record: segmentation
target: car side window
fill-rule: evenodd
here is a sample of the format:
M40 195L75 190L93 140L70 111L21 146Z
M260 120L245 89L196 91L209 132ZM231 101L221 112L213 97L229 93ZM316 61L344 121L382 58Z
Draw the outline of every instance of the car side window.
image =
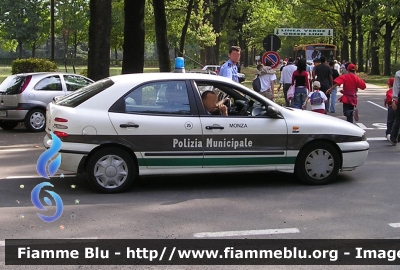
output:
M156 82L145 84L135 89L125 97L125 108L127 113L137 113L160 114L187 115L191 114L187 88L185 81L167 81L165 82Z
M259 101L247 95L240 90L233 87L231 85L220 83L205 81L195 81L194 83L198 91L200 98L204 92L210 91L214 92L216 100L216 104L220 102L226 106L228 111L228 117L244 117L254 117L261 116L263 104ZM210 116L216 116L221 117L217 110L213 112L205 112L204 116L205 115ZM203 104L204 109L207 110L207 109L204 103ZM248 111L251 109L251 112Z
M66 84L67 90L68 91L75 91L79 89L92 83L92 82L83 77L74 75L64 75L64 80Z
M50 76L43 79L36 84L34 88L35 90L44 91L62 91L61 79L60 78L58 75L52 75L54 76Z

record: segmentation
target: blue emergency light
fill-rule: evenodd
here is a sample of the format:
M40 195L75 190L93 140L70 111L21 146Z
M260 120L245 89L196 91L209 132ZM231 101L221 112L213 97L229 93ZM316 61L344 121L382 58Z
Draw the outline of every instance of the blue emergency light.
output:
M174 73L185 73L184 62L184 58L182 57L179 57L175 58L175 64Z

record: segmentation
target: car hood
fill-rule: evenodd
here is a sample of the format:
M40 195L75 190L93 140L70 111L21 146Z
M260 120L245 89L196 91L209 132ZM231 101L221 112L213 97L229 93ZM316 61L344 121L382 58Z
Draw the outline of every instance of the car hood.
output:
M361 129L356 125L335 117L314 112L305 110L288 108L281 108L281 112L285 119L287 123L288 131L289 133L318 134L336 134L354 136L362 136L365 134L365 130Z

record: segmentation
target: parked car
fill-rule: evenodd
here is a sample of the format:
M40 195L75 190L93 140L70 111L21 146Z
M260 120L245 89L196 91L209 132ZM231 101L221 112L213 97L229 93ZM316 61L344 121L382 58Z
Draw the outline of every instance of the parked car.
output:
M215 72L217 74L218 74L220 67L219 65L206 65L201 69L204 70L209 70ZM245 81L245 74L241 73L238 73L239 84L240 83L242 82Z
M112 193L126 190L138 176L147 175L184 174L228 172L282 171L295 173L300 180L312 184L327 184L334 180L339 171L350 171L363 164L367 158L369 147L364 130L355 125L334 117L309 111L282 107L252 90L225 77L191 73L147 73L114 76L98 81L48 105L47 110L46 134L43 141L45 147L50 149L56 136L63 143L59 151L62 156L60 169L75 173L84 173L92 186L102 192ZM203 106L201 95L205 88L213 91L221 102L223 99L228 109L228 116L212 115Z
M37 132L45 130L45 123L46 107L55 97L64 96L92 83L93 80L80 75L56 72L41 72L39 73L29 73L12 75L7 77L0 85L0 127L5 130L10 130L16 127L19 122L24 122L26 128L31 131Z

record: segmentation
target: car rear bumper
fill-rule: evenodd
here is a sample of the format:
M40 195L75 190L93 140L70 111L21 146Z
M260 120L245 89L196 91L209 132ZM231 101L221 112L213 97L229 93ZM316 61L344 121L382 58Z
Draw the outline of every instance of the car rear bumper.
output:
M20 121L24 120L26 115L28 112L28 110L13 110L7 109L9 110L2 110L0 107L0 121Z

